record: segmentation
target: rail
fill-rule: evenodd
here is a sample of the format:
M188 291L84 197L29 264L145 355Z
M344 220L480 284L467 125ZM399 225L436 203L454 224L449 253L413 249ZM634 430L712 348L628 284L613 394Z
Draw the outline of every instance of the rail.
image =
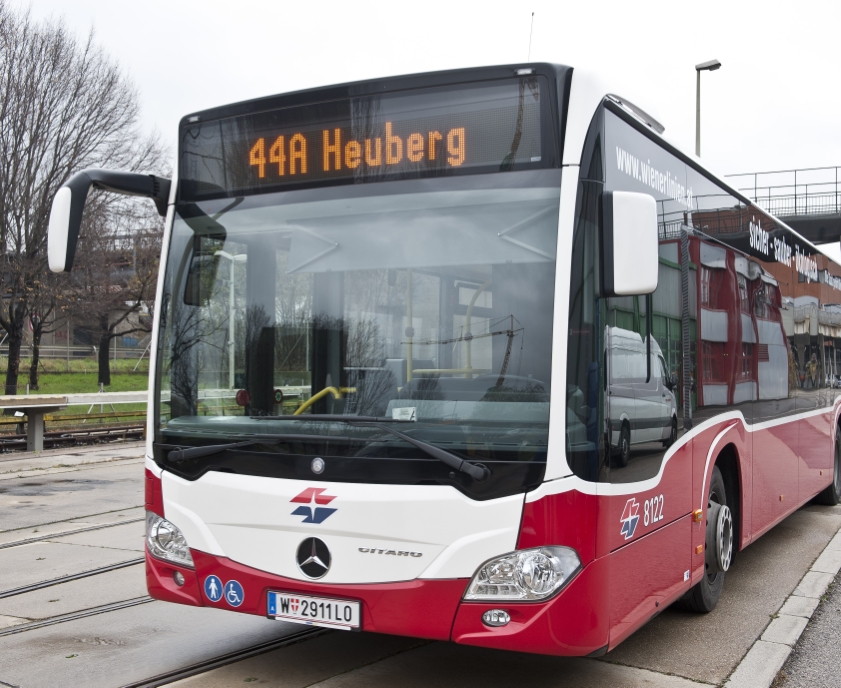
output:
M746 173L727 175L729 179L738 180L735 184L739 190L765 210L779 217L837 215L841 215L841 167L835 166Z

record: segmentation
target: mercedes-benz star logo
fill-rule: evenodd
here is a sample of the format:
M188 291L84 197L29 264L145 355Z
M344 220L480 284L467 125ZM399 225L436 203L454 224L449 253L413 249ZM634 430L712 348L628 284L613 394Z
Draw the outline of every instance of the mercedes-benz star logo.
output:
M329 570L331 562L331 554L325 543L321 540L312 536L302 541L297 550L296 559L299 568L304 575L311 579L318 579L323 577Z

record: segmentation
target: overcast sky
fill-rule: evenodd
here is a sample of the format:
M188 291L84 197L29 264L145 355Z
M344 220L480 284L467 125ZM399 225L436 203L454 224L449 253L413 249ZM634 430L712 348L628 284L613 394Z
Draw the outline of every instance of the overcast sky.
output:
M525 61L528 56L531 13L535 13L530 59L600 70L627 97L659 118L666 128L665 135L685 151L694 152L695 110L695 64L717 57L724 64L719 71L702 73L702 159L718 174L841 165L841 48L841 1L803 0L781 6L764 0L707 0L697 3L620 0L501 2L489 0L410 3L243 0L145 0L137 4L110 0L8 0L11 6L30 7L35 17L63 17L70 28L81 36L94 29L98 43L125 68L140 92L144 121L174 147L178 121L183 114L226 103L321 85L396 74Z

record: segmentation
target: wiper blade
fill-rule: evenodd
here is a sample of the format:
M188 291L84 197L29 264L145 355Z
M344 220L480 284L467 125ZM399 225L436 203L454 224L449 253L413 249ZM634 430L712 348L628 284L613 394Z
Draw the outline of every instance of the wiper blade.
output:
M300 415L268 416L255 416L251 418L266 420L315 420L339 422L366 427L374 427L391 434L416 447L428 455L441 461L455 470L465 473L478 482L484 481L490 474L490 470L482 464L474 464L467 461L455 454L436 446L412 437L387 426L383 423L415 423L415 421L401 420L385 417L363 416L352 416L333 414L304 414Z
M183 447L171 450L167 456L167 460L179 461L204 457L223 452L232 449L261 444L269 445L278 444L280 440L276 439L266 439L262 438L252 440L213 445L208 445L189 447Z
M473 464L448 451L436 446L414 438L387 426L376 422L365 422L359 424L369 427L375 427L393 435L411 444L434 458L439 460L454 469L467 474L479 483L490 477L490 470L482 464ZM345 421L352 424L354 421Z

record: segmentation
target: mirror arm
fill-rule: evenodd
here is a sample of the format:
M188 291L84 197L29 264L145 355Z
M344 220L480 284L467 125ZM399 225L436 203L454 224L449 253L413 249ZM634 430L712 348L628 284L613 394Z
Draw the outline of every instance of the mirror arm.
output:
M76 173L63 184L54 197L50 216L48 240L48 248L50 267L55 272L70 271L74 260L84 207L90 188L95 188L123 195L147 197L153 200L160 215L166 215L172 180L152 175L96 169L88 169Z

